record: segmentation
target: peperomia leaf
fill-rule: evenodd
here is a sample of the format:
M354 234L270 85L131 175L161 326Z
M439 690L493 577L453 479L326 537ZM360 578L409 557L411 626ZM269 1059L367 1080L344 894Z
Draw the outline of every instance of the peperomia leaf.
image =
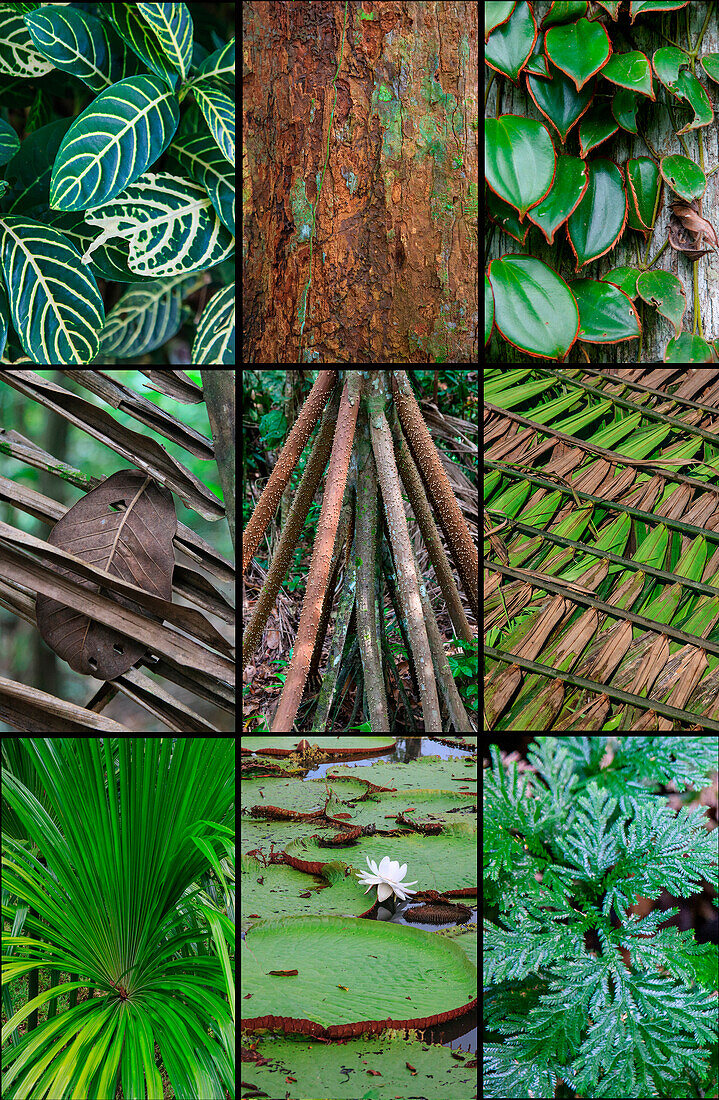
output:
M572 281L570 286L578 304L581 322L578 338L584 341L603 344L615 343L638 336L641 330L638 316L630 299L615 286L606 282L589 279L581 279Z
M545 38L545 51L548 58L554 65L572 79L578 92L591 77L601 70L611 55L612 49L606 30L602 24L582 18L573 23L553 27L547 31Z
M491 283L487 275L485 273L485 293L484 297L485 333L485 345L490 339L494 321L494 304Z
M488 217L502 227L503 231L511 236L523 245L531 227L529 223L530 214L524 223L520 222L519 216L516 209L505 202L488 189L486 200L486 210Z
M495 193L519 211L521 221L528 208L539 202L549 191L554 175L556 156L551 138L545 127L537 121L510 115L504 115L497 119L488 119L485 124L485 171L488 184Z
M691 130L710 125L714 117L712 105L706 91L700 81L690 72L682 71L679 76L676 95L687 102L694 112L695 119L677 131L677 135L686 133Z
M662 47L655 51L653 58L653 68L660 81L668 90L676 91L679 74L683 66L688 66L692 63L690 57L684 50L673 47Z
M628 53L620 54L614 53L605 64L602 70L602 76L616 84L652 99L656 98L654 92L651 66L646 55L637 50Z
M626 167L626 178L629 201L629 217L632 227L649 231L653 227L655 215L661 200L662 183L658 167L650 157L638 157L628 161Z
M60 210L85 210L112 199L133 182L162 154L174 135L179 119L179 111L176 97L162 79L153 75L140 75L120 81L98 96L70 127L61 145L55 161L50 190L50 205Z
M613 284L625 293L628 297L633 298L637 296L637 280L640 273L639 268L627 266L622 266L609 271L602 276L602 280Z
M614 163L605 159L598 159L588 164L588 187L578 207L570 217L568 223L569 240L577 262L577 271L586 263L607 253L614 245L623 231L626 219L626 197L620 171Z
M553 243L555 231L566 221L583 197L588 183L585 162L579 158L560 155L557 159L555 178L552 188L544 200L529 211L527 216L529 220L539 227L544 234L549 244Z
M544 263L530 256L510 255L493 261L488 271L495 302L495 325L507 340L531 356L547 358L563 358L572 346L579 330L579 314L576 302L567 284Z
M662 176L667 183L680 197L689 201L702 195L706 186L706 176L699 166L687 157L680 155L671 155L662 158L660 162L660 169Z
M485 51L485 60L488 65L507 76L516 83L522 68L531 54L537 34L536 23L531 5L522 3L515 5L508 20L494 30L486 42Z
M580 153L582 158L587 157L589 153L617 132L619 125L613 116L607 104L602 104L585 114L581 122L579 134L580 142Z
M622 128L633 134L637 134L637 114L640 100L637 94L626 89L621 89L612 97L612 114Z
M636 281L637 289L643 300L654 307L674 325L675 335L679 335L681 325L687 305L686 297L682 283L676 276L668 272L660 271L648 271L641 274Z
M549 63L548 68L552 76L550 81L537 77L527 77L527 88L538 109L554 125L564 142L571 128L587 110L592 100L592 89L591 85L578 92L573 83L562 73Z
M638 23L629 38L620 18L620 3L601 0L600 5L557 3L541 9L541 29L528 58L523 57L528 43L512 28L529 30L537 5L519 3L497 37L490 65L519 84L522 74L532 102L523 109L520 97L493 74L486 111L486 174L488 186L485 214L489 235L495 321L489 336L523 349L520 357L506 348L496 362L521 362L527 354L543 354L543 342L535 334L536 315L532 302L525 312L520 291L508 295L519 317L504 309L495 277L510 262L524 262L505 255L508 236L518 240L522 254L540 259L576 292L581 316L580 339L600 346L582 350L583 361L600 363L604 354L624 362L624 352L603 352L604 346L640 336L639 310L653 325L637 349L655 362L665 357L667 318L678 332L688 313L690 264L694 264L694 326L716 343L711 280L719 247L713 194L716 153L714 109L703 75L719 77L718 54L705 53L716 23L716 12L704 18L702 6L683 0L630 0L630 21ZM524 150L540 132L529 130L540 112L555 148L554 180L540 200L535 149ZM653 50L658 12L667 12L686 7L681 19L668 20L663 32L668 46ZM566 274L571 260L561 228L564 223L577 275L592 277L575 281ZM663 201L664 184L672 190L669 212ZM706 351L697 347L690 351L700 360ZM627 144L618 128L634 135ZM675 345L671 345L672 361L680 361ZM591 159L598 146L603 156Z
M702 66L709 77L716 82L719 83L719 54L715 53L704 55L701 60Z
M516 6L514 0L490 0L484 4L485 38L485 42L491 33L495 28L508 20Z
M715 362L711 345L701 337L684 331L677 337L672 339L668 342L665 357L665 363L711 363Z

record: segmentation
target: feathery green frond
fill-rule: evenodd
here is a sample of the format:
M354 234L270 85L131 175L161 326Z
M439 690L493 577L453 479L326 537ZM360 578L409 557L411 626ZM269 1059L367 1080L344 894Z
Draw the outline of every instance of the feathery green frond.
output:
M656 910L643 917L630 911L639 898L658 898L664 889L679 897L700 891L702 878L718 888L717 830L707 831L704 807L674 810L657 791L675 777L683 784L703 782L717 759L717 738L543 737L527 753L534 772L520 775L516 762L505 768L494 745L484 785L484 1007L486 1028L484 1095L490 1097L553 1095L554 1082L561 1079L575 1094L608 1097L692 1096L705 1087L716 1038L717 946L696 943L691 932L664 927L679 910Z

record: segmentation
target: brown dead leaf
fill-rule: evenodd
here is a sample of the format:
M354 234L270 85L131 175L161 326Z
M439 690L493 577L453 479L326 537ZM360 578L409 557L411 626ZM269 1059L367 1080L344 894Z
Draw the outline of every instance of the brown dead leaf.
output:
M719 246L719 241L713 225L699 213L697 199L688 203L682 200L676 200L670 204L672 212L668 228L668 239L672 248L683 253L693 262ZM709 247L703 247L707 243Z

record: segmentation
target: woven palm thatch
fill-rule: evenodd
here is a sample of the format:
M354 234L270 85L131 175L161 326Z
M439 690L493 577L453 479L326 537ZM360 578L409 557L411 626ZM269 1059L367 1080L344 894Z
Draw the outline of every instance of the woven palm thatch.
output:
M485 730L602 730L719 731L719 368L661 368L564 369L504 368L485 372Z

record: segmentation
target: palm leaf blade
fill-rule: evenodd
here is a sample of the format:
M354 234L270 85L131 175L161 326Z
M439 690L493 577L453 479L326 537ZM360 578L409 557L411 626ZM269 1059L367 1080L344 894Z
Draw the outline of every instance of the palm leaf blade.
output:
M719 403L716 374L674 369L659 379L664 388L655 391L651 371L487 371L485 517L486 618L485 634L487 729L605 729L718 730L719 584L719 441L713 428ZM500 537L509 562L503 561L487 531L504 522Z

